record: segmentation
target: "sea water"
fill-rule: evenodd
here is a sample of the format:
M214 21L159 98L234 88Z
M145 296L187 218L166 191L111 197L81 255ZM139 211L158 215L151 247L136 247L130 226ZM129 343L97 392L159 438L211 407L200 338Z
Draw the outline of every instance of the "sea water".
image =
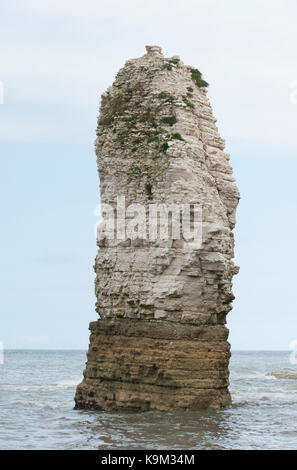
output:
M117 413L74 410L74 397L76 385L81 381L86 357L86 351L63 351L11 350L5 352L4 363L0 365L0 449L297 449L297 366L290 364L290 352L233 352L230 364L230 388L233 404L228 409L195 412L187 411L128 413Z

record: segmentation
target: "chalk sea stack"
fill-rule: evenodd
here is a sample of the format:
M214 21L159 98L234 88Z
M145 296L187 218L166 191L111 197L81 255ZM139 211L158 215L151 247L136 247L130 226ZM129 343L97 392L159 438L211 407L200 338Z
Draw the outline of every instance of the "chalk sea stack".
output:
M75 397L76 408L111 410L196 410L206 408L224 408L232 402L228 391L230 346L227 340L226 315L231 310L233 301L232 278L239 270L233 263L235 214L239 195L223 140L219 135L207 95L207 84L198 70L185 65L177 56L165 59L159 46L146 46L146 55L128 61L118 73L113 84L102 96L95 146L100 180L101 202L115 207L118 196L125 197L125 207L137 203L147 208L153 204L199 205L201 212L202 243L197 246L182 236L165 239L151 239L143 237L109 238L101 234L98 241L99 248L95 263L95 289L97 300L96 309L100 318L90 324L90 342L83 382L78 385Z

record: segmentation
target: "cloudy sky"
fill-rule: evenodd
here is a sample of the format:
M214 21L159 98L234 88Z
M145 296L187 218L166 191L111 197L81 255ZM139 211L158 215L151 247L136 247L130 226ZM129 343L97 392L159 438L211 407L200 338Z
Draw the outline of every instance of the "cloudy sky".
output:
M93 144L100 95L112 82L117 71L127 59L143 55L145 44L160 44L166 56L179 55L185 63L199 68L210 85L209 94L222 136L227 140L227 147L242 196L239 208L236 232L236 261L242 268L234 283L235 303L228 319L232 349L288 349L291 341L297 338L296 264L297 142L296 136L297 110L297 4L295 0L251 0L247 2L235 0L134 0L50 0L11 0L0 5L0 78L4 91L4 103L0 105L0 160L2 220L1 226L0 337L6 348L86 348L88 343L88 322L95 319L92 266L96 251L93 229L95 222L94 209L98 202L99 188Z

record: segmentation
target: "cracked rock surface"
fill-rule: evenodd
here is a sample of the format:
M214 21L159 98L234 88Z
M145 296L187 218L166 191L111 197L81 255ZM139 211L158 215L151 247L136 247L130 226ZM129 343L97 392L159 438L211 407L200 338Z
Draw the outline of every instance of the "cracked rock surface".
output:
M233 262L235 214L239 195L229 162L229 156L224 151L224 140L220 137L208 98L204 80L197 81L191 67L184 65L178 57L165 58L158 46L147 46L147 53L142 57L128 61L117 75L113 84L102 97L95 144L100 178L101 201L114 207L117 196L125 196L126 205L140 203L146 207L150 204L198 204L201 208L202 245L197 247L184 239L157 240L141 239L110 240L103 237L98 241L99 250L95 261L97 308L100 318L90 324L91 336L83 382L78 385L75 398L77 408L112 410L154 410L217 408L227 407L231 401L228 389L230 346L227 340L226 316L233 300L232 277L239 271Z

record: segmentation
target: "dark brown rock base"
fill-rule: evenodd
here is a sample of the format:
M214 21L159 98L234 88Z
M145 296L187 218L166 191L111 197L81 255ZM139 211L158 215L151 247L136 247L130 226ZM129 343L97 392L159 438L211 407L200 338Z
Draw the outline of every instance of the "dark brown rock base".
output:
M161 321L146 321L110 319L102 319L90 324L91 334L87 365L82 383L78 386L75 397L76 409L131 410L137 411L156 410L164 411L173 409L188 410L197 410L207 408L223 408L231 404L231 400L228 388L228 364L230 356L230 347L227 341L228 330L224 325L201 326Z

